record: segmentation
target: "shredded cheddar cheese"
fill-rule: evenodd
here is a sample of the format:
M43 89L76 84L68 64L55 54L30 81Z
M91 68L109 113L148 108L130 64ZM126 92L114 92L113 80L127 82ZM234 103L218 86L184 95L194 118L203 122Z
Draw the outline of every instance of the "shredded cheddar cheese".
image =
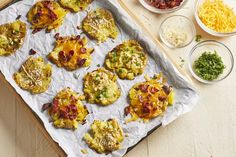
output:
M198 13L199 17L203 23L204 24L209 28L217 32L225 33L227 32L231 32L235 31L236 25L236 16L232 8L231 8L225 4L224 3L222 0L205 0L198 10Z

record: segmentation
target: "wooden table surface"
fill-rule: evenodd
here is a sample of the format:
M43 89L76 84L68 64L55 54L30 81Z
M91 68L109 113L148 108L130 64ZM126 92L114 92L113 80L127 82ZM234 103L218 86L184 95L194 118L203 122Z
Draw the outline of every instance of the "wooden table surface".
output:
M236 71L234 69L230 76L225 80L213 85L203 85L194 80L193 82L200 94L200 99L198 104L192 111L181 117L166 127L157 130L125 156L128 157L213 157L236 157L236 91ZM35 117L21 100L15 97L11 90L5 82L1 80L0 85L0 157L49 157L66 156L62 153L58 153L58 151L36 122ZM158 37L158 29L160 24L164 18L173 14L162 15L154 14L146 10L139 4L138 0L123 0L132 11L155 36ZM186 48L178 49L170 49L166 48L168 54L178 66L180 62L179 56L187 60L187 56L195 43L194 42ZM233 52L236 57L236 36L225 38L216 38L208 35L201 30L196 24L198 34L200 34L206 39L213 39L218 40L226 44ZM188 16L194 20L193 15L194 1L190 0L184 8L174 14L180 14ZM182 69L190 76L189 72L187 69L187 62ZM0 2L6 2L9 0L0 0Z

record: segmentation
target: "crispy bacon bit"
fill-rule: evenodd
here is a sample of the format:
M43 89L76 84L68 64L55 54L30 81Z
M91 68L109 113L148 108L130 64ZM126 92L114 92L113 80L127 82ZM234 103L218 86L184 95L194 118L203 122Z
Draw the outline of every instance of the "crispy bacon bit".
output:
M52 103L47 103L42 106L42 110L43 112L52 106Z
M76 102L77 100L72 94L70 98L72 102Z
M139 102L142 102L140 103L144 102L142 95L138 95Z
M60 51L59 54L59 58L63 61L67 61L67 58L64 51Z
M30 48L29 55L35 55L37 52L35 50L31 49Z
M81 53L85 54L86 52L86 48L81 47L83 48L80 49Z
M75 37L76 38L74 39L79 41L80 39L80 35L78 35Z
M157 98L161 101L165 101L166 99L166 97L160 96Z
M68 61L72 58L74 54L74 50L73 50L69 51L69 52L66 58L66 61Z
M151 86L150 93L154 94L158 92L160 90L156 89L158 88L152 87Z
M21 17L21 15L18 15L16 19L17 20L19 20Z
M157 107L155 107L154 106L153 111L156 111L157 109Z
M60 36L59 32L58 34L57 32L54 37L57 41L58 40Z
M56 99L54 99L52 105L52 111L50 112L55 113L58 111L59 107L59 101Z
M169 95L171 91L170 92L170 88L168 86L164 85L162 88L167 95Z
M68 112L68 108L66 107L61 107L60 110L60 118L67 119L69 118Z
M81 124L83 125L86 124L86 120L83 120Z
M42 29L40 28L35 28L32 32L32 34L34 34L40 31Z
M139 85L139 90L143 91L141 92L147 93L148 91L148 89L149 85L144 84L140 84L142 85Z
M79 58L77 62L79 67L80 67L84 65L87 59L83 59Z
M148 93L147 97L148 102L150 100L152 96L149 94Z
M146 112L146 114L150 113L150 110L148 106L144 106L142 110L145 115Z
M126 108L125 106L124 113L126 117L130 112L131 110L129 106L127 106Z
M72 113L77 113L78 110L77 109L76 105L70 105L69 108L70 106L70 111L74 112Z

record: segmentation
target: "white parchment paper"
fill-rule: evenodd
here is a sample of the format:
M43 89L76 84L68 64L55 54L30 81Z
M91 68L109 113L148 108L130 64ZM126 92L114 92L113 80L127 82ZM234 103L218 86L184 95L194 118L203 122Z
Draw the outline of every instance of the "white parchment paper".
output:
M34 57L42 57L46 59L46 55L53 49L55 40L54 36L58 31L62 36L71 35L77 35L82 33L75 27L79 26L86 15L86 11L74 14L70 13L66 16L63 24L59 29L47 34L43 31L33 35L26 17L28 11L36 1L34 0L24 0L14 4L0 12L0 24L2 24L14 21L18 15L22 15L21 20L27 23L28 30L23 47L13 55L6 57L0 57L0 69L9 83L13 86L16 91L24 100L29 107L39 116L50 135L63 149L70 157L89 156L93 157L101 156L114 157L123 156L126 152L128 148L134 145L141 139L146 136L151 129L161 124L166 125L173 121L181 115L191 110L197 102L198 94L188 82L178 71L163 54L155 43L147 37L129 16L120 6L116 0L95 0L87 10L91 10L100 7L108 8L113 14L119 28L120 34L116 40L109 40L108 42L98 45L90 39L89 46L96 48L92 56L93 60L90 67L79 69L73 72L69 72L53 65L53 71L52 82L47 92L37 95L33 95L19 88L12 77L29 56L29 50L32 48L38 52ZM139 76L133 81L123 80L117 80L122 90L122 96L112 105L105 107L100 107L97 105L85 103L90 113L87 117L87 123L84 125L80 125L78 129L74 131L54 128L49 119L47 112L41 113L42 104L52 101L57 92L65 87L69 87L82 94L82 79L85 74L96 69L98 64L103 65L106 54L116 46L128 39L135 39L139 41L146 50L149 55L149 60L145 71L143 75ZM162 71L174 88L176 97L174 105L168 108L163 117L159 117L147 123L139 122L132 122L124 125L124 109L128 104L127 94L129 90L135 83L144 81L144 74L152 75ZM107 155L103 154L100 155L88 148L84 141L82 140L84 133L88 131L94 119L106 120L110 118L116 118L120 123L124 131L128 135L122 144L122 148L119 150ZM88 149L88 154L82 154L80 149ZM78 76L77 80L74 75Z

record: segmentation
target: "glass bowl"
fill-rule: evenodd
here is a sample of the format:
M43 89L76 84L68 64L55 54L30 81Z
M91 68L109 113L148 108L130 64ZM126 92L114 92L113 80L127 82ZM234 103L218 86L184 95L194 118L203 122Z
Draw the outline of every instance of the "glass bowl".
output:
M140 3L147 9L152 12L162 14L166 13L170 13L176 11L180 9L186 4L188 0L183 0L183 2L178 6L173 8L167 9L159 9L153 6L152 6L145 1L147 0L139 0Z
M210 84L223 80L229 76L233 69L234 64L234 60L233 55L229 48L225 45L224 44L217 41L212 40L208 40L199 43L195 46L194 46L189 55L189 59L188 66L190 71L194 78L203 83ZM205 51L210 52L208 51L212 52L216 51L219 56L221 57L224 64L226 66L222 74L215 80L211 81L205 80L198 76L195 72L193 68L193 64Z
M174 15L169 17L168 17L161 23L159 31L159 35L162 42L167 46L171 48L179 48L184 47L190 44L194 39L196 35L196 30L194 25L192 21L188 18L184 16L180 15ZM165 33L167 29L172 30L177 30L181 31L186 34L186 39L183 44L176 46L170 43L165 37L166 34Z
M197 0L197 1L195 5L194 15L196 20L198 24L203 30L209 34L214 35L212 36L222 37L231 36L236 34L236 30L235 28L234 32L230 32L226 33L217 32L207 27L201 20L198 15L198 10L199 8L205 0ZM233 9L236 15L236 1L232 0L223 0L224 3L230 7L233 8Z

